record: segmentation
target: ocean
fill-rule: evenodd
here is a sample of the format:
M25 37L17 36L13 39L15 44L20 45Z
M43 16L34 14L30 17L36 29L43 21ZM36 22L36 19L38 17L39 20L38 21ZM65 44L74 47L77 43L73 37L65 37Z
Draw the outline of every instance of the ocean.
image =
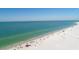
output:
M21 41L28 40L31 38L36 37L38 36L52 31L52 32L55 31L65 28L71 26L75 24L75 22L71 21L27 21L25 22L0 22L0 48L6 47L10 45L14 44Z

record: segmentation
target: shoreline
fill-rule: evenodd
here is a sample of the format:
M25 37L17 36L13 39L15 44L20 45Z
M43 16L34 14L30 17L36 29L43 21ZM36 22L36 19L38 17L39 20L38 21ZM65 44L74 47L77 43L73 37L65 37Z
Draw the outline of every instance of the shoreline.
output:
M40 35L36 37L34 37L28 40L22 41L17 43L11 46L9 48L7 48L8 50L22 50L23 49L24 50L25 49L25 50L28 50L30 46L30 48L34 45L34 46L37 45L41 41L45 40L44 38L48 38L49 35L52 35L58 32L61 32L73 26L76 26L76 25L73 25L66 28L61 29L56 31L48 32L48 33L42 35ZM37 49L38 46L32 48L34 48ZM40 41L36 43L36 41ZM40 44L42 44L42 42ZM27 47L26 45L28 45ZM36 44L34 45L34 44Z

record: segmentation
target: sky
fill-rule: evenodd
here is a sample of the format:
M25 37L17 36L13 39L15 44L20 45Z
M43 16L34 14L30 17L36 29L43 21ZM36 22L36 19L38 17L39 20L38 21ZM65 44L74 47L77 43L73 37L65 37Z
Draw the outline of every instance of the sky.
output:
M0 21L44 21L47 20L45 21L50 20L75 20L79 19L79 8L0 8Z

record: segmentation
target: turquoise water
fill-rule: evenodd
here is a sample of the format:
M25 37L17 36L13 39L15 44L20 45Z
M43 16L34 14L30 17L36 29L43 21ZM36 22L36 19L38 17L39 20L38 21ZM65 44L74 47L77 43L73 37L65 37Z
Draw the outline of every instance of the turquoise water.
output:
M26 22L0 22L0 48L5 47L12 44L25 40L28 40L30 38L35 37L48 32L53 31L54 31L64 28L71 26L75 24L75 22L71 21L28 21Z

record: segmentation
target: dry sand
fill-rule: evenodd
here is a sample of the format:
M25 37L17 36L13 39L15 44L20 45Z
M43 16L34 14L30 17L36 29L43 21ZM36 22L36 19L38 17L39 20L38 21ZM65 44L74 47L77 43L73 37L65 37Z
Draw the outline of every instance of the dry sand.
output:
M77 49L75 50L79 49L79 24L77 21L77 24L68 28L64 29L61 30L54 33L50 33L46 35L40 37L33 40L27 41L29 42L26 41L23 43L19 45L15 46L14 46L8 50L73 50Z

